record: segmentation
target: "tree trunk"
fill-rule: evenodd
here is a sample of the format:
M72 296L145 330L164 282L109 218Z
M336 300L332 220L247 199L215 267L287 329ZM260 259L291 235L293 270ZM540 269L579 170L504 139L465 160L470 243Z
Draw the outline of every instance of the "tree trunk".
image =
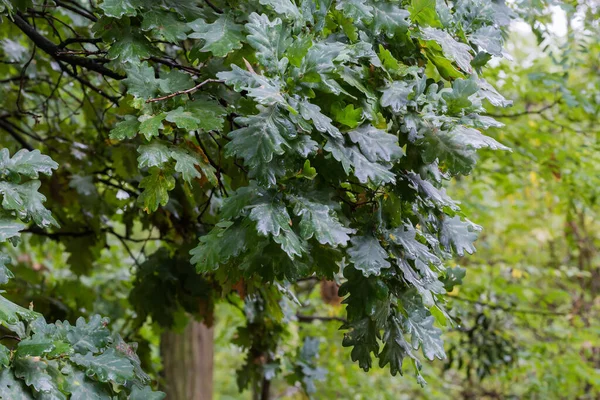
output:
M182 333L166 332L161 336L161 351L164 367L163 374L165 382L164 390L167 395L165 400L211 400L213 388L213 338L214 334L213 328L192 320Z

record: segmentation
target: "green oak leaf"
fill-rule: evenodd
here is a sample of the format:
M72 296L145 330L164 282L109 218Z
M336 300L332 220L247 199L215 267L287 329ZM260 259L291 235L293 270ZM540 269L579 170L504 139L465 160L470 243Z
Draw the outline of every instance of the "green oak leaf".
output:
M105 386L87 377L84 372L74 369L68 379L69 391L71 394L70 400L105 400L110 398L110 394Z
M444 284L444 289L448 292L452 292L455 286L462 285L464 279L466 275L466 269L459 266L454 267L447 267L445 271L445 275L442 281Z
M190 23L189 26L194 32L188 35L189 38L203 40L203 45L200 49L201 52L210 52L217 57L223 57L232 51L241 48L244 39L243 30L243 26L238 24L228 15L222 13L217 20L212 23L208 23L202 19L199 19Z
M355 229L348 228L341 223L337 217L331 205L315 202L301 196L292 196L292 202L294 205L293 213L301 218L299 226L300 230L300 234L306 241L314 236L317 241L323 245L328 244L332 246L345 246L350 239L349 235L355 232Z
M138 164L139 168L147 168L159 166L169 161L171 153L167 145L163 143L155 141L150 144L146 145L142 145L138 147L138 153L140 154L138 158Z
M12 369L5 368L0 370L0 399L5 400L32 400L34 399L24 382L20 379L17 379Z
M341 163L347 175L352 171L358 180L362 183L366 183L370 180L376 183L395 182L395 175L390 171L388 166L385 166L379 163L369 161L356 146L346 146L344 142L340 140L329 140L324 148L327 151L331 152L332 156Z
M8 348L3 345L0 344L0 370L2 370L7 367L8 367L10 362L11 356L11 352ZM0 393L0 398L1 400L2 396ZM1 389L2 384L0 383L0 387ZM1 382L1 378L0 376L0 381Z
M402 30L402 31L408 29L409 25L408 18L410 14L407 10L401 8L396 4L389 2L372 2L373 10L373 27L375 34L385 33L387 36L392 37L397 31Z
M303 19L302 14L297 6L290 0L259 0L260 4L272 7L276 13L284 16L288 19L293 20L299 20Z
M354 104L349 104L342 108L342 104L341 106L340 103L334 103L331 110L333 118L335 121L340 123L351 128L355 128L362 122L363 118L363 109L359 107L355 109Z
M43 396L51 399L60 400L67 400L67 396L61 390L65 384L66 378L59 370L57 362L43 359L39 357L29 356L24 356L15 359L14 366L15 376L22 379L26 385L32 387Z
M453 174L459 173L468 174L472 169L477 159L476 152L477 149L488 148L495 150L509 150L507 147L502 145L492 138L484 135L476 129L459 125L448 131L439 131L426 137L424 141L428 145L423 150L422 154L425 162L433 162L436 158L445 163Z
M282 155L289 145L285 136L295 136L296 130L294 124L275 106L267 108L259 108L260 113L253 116L236 118L236 122L240 125L245 126L232 132L227 136L232 139L225 147L227 156L233 156L244 159L246 165L252 168L269 163L275 155Z
M314 126L319 132L326 133L330 136L337 139L341 139L343 137L339 129L332 124L332 119L322 113L320 107L311 103L307 101L299 102L299 108L300 114L304 119L308 121L312 121Z
M472 254L475 252L475 248L473 244L482 229L480 226L473 223L466 218L464 222L458 215L453 217L446 217L442 220L441 225L440 243L449 251L454 250L459 256L463 256L465 252Z
M399 146L397 137L382 130L376 128L368 124L357 129L350 131L348 135L352 141L360 147L361 151L369 161L373 162L382 161L390 162L401 158L404 154L403 150Z
M7 217L0 217L0 242L4 242L14 237L18 237L20 235L20 231L24 230L26 227L26 225L18 221L6 218Z
M180 128L189 131L198 129L201 122L200 118L190 111L186 110L181 106L176 109L172 110L167 113L165 118L167 121L175 123L179 129Z
M381 97L380 102L383 107L390 107L394 112L399 113L406 108L406 106L409 102L409 96L414 92L414 82L398 81L394 81L385 88L381 90L383 94Z
M379 366L382 368L389 364L390 372L393 376L397 375L398 373L402 374L402 366L404 358L408 356L413 357L411 351L410 345L404 337L398 318L394 316L390 318L386 326L383 338L383 347L381 352L379 355Z
M425 357L431 361L435 358L442 359L446 358L442 339L441 338L441 330L433 326L434 321L434 317L430 315L429 311L424 308L407 309L408 316L404 320L404 325L407 331L411 336L411 342L414 349L418 349L420 346Z
M150 175L143 178L138 186L144 190L139 197L138 200L143 206L145 211L149 213L158 210L159 205L166 206L168 202L169 198L168 192L174 189L175 185L175 180L172 175L155 167L150 169Z
M110 132L110 138L116 140L122 140L134 138L137 134L140 127L140 123L137 118L131 115L126 115L124 120L119 122L115 126Z
M176 162L174 170L182 174L182 178L191 184L194 179L201 177L201 172L210 183L215 187L218 183L215 169L210 165L209 165L207 160L203 159L203 155L186 150L179 147L176 147L171 149L170 155ZM200 168L199 172L196 167Z
M14 210L18 213L19 218L30 218L37 225L41 227L58 226L58 224L49 211L44 207L43 203L47 198L38 191L42 183L37 180L32 180L23 184L18 185L0 181L0 191L4 196L2 205L5 209Z
M416 230L411 224L405 224L404 226L393 229L388 234L390 241L401 246L404 250L406 258L413 260L419 259L425 263L441 264L441 260L429 250L428 246L420 242L416 238Z
M253 98L259 103L265 105L271 105L280 104L288 107L288 104L283 96L280 82L278 80L269 78L251 71L246 71L235 65L232 65L232 70L220 72L217 75L218 78L224 80L227 85L233 86L236 91L246 91L248 95Z
M119 18L126 16L134 16L138 13L136 9L142 5L138 0L104 0L99 6L104 12L105 15L110 17Z
M194 82L190 74L178 70L172 69L166 74L161 74L161 78L159 80L159 87L161 91L166 94L174 93L180 91L189 89L194 86Z
M448 113L451 115L457 115L464 109L469 109L473 104L469 97L478 92L479 88L477 82L471 79L457 79L453 82L451 91L442 92L442 97L446 102L448 109Z
M412 172L406 174L408 179L424 198L427 201L442 208L444 207L448 207L453 210L459 210L458 204L446 194L446 190L443 188L436 188L430 181L423 179L418 175Z
M369 20L373 18L373 6L369 5L367 0L339 0L336 5L336 10L342 10L345 15L358 23L362 20Z
M441 25L436 9L436 0L411 0L410 6L408 8L410 15L410 19L414 22L418 23L419 25L435 27L440 27Z
M379 241L375 236L367 234L363 236L354 236L351 240L352 247L347 250L351 261L354 265L356 269L360 270L365 276L376 275L376 276L381 274L381 270L389 268L391 265L388 260L388 254L381 245Z
M26 338L20 341L16 349L15 356L20 358L28 356L37 357L47 355L51 353L55 356L61 354L68 354L72 351L66 342L58 341L50 337L38 334L36 334L31 337Z
M265 14L259 15L253 12L249 17L249 21L245 26L250 34L246 37L248 42L256 51L256 56L258 60L267 72L283 73L289 61L282 56L290 45L292 41L289 31L285 28L281 20L277 18L271 22Z
M145 36L136 32L128 32L119 37L111 46L107 54L108 59L115 60L112 64L117 64L117 62L126 63L133 65L139 64L141 59L151 56L154 51L151 43Z
M238 222L235 223L227 222L227 224L221 224L213 229L206 235L200 237L198 246L190 251L191 258L190 262L195 265L198 273L205 273L217 270L221 264L225 263L231 258L239 255L248 248L249 242L258 238L256 234L252 235L251 231L255 228L250 228L248 223Z
M274 201L271 197L266 197L263 202L253 205L248 218L256 222L256 228L259 233L264 236L271 236L275 242L281 245L281 247L288 255L292 259L296 256L300 256L304 251L304 247L300 239L297 235L291 228L291 218L284 203Z
M143 134L146 140L150 141L154 137L159 136L159 130L164 128L162 122L166 115L165 113L159 113L155 115L143 115L138 118L140 122L139 128L139 133Z
M129 396L128 400L163 400L166 395L161 392L157 392L153 391L150 387L146 386L142 388L138 388L137 386L134 386Z
M11 279L15 276L13 274L5 265L11 262L11 258L7 255L3 253L0 252L0 285L4 285L5 284Z
M89 352L93 353L97 353L109 343L111 342L110 331L106 327L109 319L100 317L98 314L90 317L88 322L82 317L78 318L74 326L70 325L68 321L55 323L58 329L65 332L66 338L76 353L84 355Z
M483 26L478 29L469 36L469 40L480 48L479 49L497 57L503 57L503 41L502 32L499 28L492 26Z
M456 41L451 35L442 30L429 27L421 29L422 37L426 40L432 40L438 43L441 47L444 54L451 60L455 62L461 70L468 73L472 72L471 62L473 58L471 54L471 47L467 44Z
M25 149L18 150L11 158L8 149L4 148L0 150L0 174L4 174L10 172L26 176L30 178L38 178L39 174L52 175L52 170L58 168L58 164L52 160L49 156L42 155L39 150L30 151Z
M174 13L156 10L152 10L143 14L143 18L141 28L144 31L150 31L155 34L157 33L163 36L166 41L174 43L186 39L187 33L190 29L188 25L184 22L179 20Z
M130 361L122 354L113 348L110 348L98 355L94 355L88 352L86 355L76 354L70 358L75 364L85 368L87 376L95 376L101 382L116 382L122 384L134 377L134 367Z
M127 72L127 78L122 81L127 87L129 93L136 97L144 99L149 99L157 94L159 83L155 76L154 69L145 62L141 64L133 64L128 67Z
M224 117L228 114L225 108L217 102L208 98L198 98L192 101L187 102L185 108L191 115L199 120L197 124L197 129L201 129L205 131L219 130L223 129Z

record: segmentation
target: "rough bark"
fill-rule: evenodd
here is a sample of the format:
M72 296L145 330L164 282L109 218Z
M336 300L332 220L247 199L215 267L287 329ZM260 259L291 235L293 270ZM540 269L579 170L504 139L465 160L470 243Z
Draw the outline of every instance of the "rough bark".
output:
M213 354L214 350L213 339L214 334L213 329L195 321L191 321L182 333L166 332L161 336L161 351L164 367L163 373L165 384L164 390L167 395L165 400L211 400L213 389Z

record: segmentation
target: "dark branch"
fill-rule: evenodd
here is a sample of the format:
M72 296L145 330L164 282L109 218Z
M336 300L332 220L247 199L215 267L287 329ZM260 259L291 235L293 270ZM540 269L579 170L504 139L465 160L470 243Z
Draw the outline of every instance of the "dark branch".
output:
M27 143L23 137L22 137L8 124L4 120L0 119L0 128L1 128L6 131L24 148L28 150L33 151L33 147L28 143Z
M223 14L223 10L220 9L213 4L212 3L210 0L205 0L205 3L217 13L219 14Z
M18 13L13 16L13 23L20 29L33 41L35 45L55 59L75 66L79 66L112 78L118 80L124 79L126 77L109 69L92 59L83 57L79 57L67 54L60 54L61 48L57 45L40 34Z
M345 323L347 323L347 320L343 318L339 317L314 316L304 315L300 314L296 314L296 316L299 322L307 322L309 323L315 321L331 322L334 321Z
M551 103L537 110L532 110L534 111L527 110L520 112L512 114L487 114L485 115L490 116L496 118L517 118L525 115L536 114L540 114L556 105L560 102L560 98Z
M57 0L55 0L56 5L60 6L94 22L95 22L99 19L89 11L80 6L75 4L76 3L70 4Z
M492 309L499 310L510 313L531 314L544 315L565 316L570 313L564 312L559 312L547 310L521 309L521 308L506 306L494 303L483 302L483 301L469 299L457 296L452 296L453 299L460 301L478 305Z
M98 38L79 38L75 37L77 38L68 38L66 39L57 46L62 49L71 44L78 43L90 43L94 44L102 42L102 39Z
M83 85L87 87L93 91L104 97L116 105L118 103L119 97L112 96L106 93L102 90L98 88L93 85L87 80L82 78L69 69L64 64L59 62L59 66L60 66L62 70L75 79Z
M76 232L47 232L35 226L29 228L22 231L24 233L29 233L50 238L56 240L62 237L83 237L93 235L96 233L92 230L88 230Z

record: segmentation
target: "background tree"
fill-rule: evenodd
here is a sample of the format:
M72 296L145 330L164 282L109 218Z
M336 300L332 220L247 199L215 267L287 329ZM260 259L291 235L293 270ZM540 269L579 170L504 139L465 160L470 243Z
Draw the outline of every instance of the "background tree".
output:
M342 344L351 348L350 356L364 371L373 368L373 357L393 374L402 373L405 357L422 385L420 347L426 359L445 358L439 326L454 326L444 303L465 272L458 267L447 267L444 261L471 252L480 227L469 221L443 188L443 181L473 171L479 148L508 149L480 130L500 126L483 108L510 104L481 75L491 56L503 57L503 29L516 14L502 4L485 1L441 2L428 1L320 0L207 1L195 3L172 1L145 2L112 0L97 4L73 2L4 2L2 84L5 105L0 126L8 135L0 140L11 150L39 148L59 163L58 171L40 185L57 226L28 226L25 244L43 253L63 250L70 255L55 266L15 287L11 298L26 304L34 290L49 319L87 316L96 306L115 318L125 339L139 341L142 366L153 372L158 364L156 332L163 330L164 385L170 398L208 398L209 387L187 385L197 374L193 366L210 370L211 359L189 352L189 375L169 361L185 343L209 343L215 303L229 302L244 314L233 341L244 350L245 362L238 370L237 386L252 389L255 398L269 398L274 377L283 375L310 395L324 372L315 364L319 340L308 337L292 341L300 324L317 320L339 320L345 332ZM315 315L312 290L320 280L337 281L346 307L344 316ZM89 294L90 280L104 283L98 297ZM131 309L110 308L110 293ZM202 321L204 325L187 325L190 316ZM5 206L13 218L20 208ZM38 222L26 211L23 220ZM74 294L80 296L86 307L73 300ZM123 274L116 281L105 273Z

